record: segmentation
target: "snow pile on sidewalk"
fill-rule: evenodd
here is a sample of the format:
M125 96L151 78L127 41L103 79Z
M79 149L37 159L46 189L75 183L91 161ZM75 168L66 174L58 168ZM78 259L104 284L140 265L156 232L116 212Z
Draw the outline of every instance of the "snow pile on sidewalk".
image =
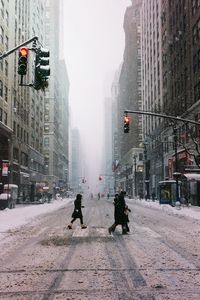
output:
M159 202L157 201L147 201L144 199L141 200L137 199L130 199L130 203L132 202L133 204L133 201L138 204L146 207L153 208L164 211L171 214L186 216L199 220L200 220L200 207L196 206L191 206L189 207L185 206L181 206L181 208L175 207L173 207L169 205L163 204L159 204Z
M21 226L28 223L35 217L39 215L53 211L60 208L64 206L72 200L71 198L66 198L68 199L59 200L55 200L50 203L47 203L35 205L30 205L22 207L20 205L13 209L7 209L0 211L0 233L10 230L19 226Z

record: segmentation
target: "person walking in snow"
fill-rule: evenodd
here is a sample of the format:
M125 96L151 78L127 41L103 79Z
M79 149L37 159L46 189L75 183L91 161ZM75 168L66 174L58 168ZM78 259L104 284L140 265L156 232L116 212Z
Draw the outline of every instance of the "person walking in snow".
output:
M125 193L124 191L121 191L119 195L117 194L115 195L114 202L114 208L115 206L114 213L114 217L115 221L112 226L111 225L108 229L109 234L110 234L115 231L115 230L118 224L122 226L122 234L127 234L128 226L127 221L127 216L125 213L126 205L124 197Z
M83 229L87 228L87 226L83 224L83 220L82 209L84 206L82 206L82 195L77 193L76 198L74 202L74 210L72 214L72 218L71 222L68 226L68 229L72 229L73 222L77 219L80 219L81 228Z

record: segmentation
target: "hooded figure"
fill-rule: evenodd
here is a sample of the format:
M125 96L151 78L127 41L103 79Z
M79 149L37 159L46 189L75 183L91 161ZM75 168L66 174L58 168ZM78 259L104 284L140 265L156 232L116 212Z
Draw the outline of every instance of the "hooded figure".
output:
M123 191L122 190L118 196L116 193L114 200L114 207L115 205L114 212L114 217L115 221L113 225L112 226L108 228L109 233L114 232L117 225L122 225L122 234L127 234L127 225L126 227L127 221L127 217L124 212L125 212L126 206L125 200L124 198L125 192Z
M81 208L85 207L83 206L82 205L82 195L77 193L76 198L74 202L74 210L72 214L72 218L71 222L68 226L68 229L72 229L72 225L75 220L79 218L80 220L81 228L83 229L87 228L87 226L83 224L83 217Z

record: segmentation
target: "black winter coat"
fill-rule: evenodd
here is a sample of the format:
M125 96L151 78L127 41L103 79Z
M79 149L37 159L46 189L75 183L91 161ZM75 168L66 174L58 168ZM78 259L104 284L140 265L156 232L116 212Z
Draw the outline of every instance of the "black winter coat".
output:
M119 195L118 197L114 199L115 210L114 211L115 224L122 224L122 225L126 223L127 221L126 219L127 217L124 213L126 205L125 200L123 195Z
M82 212L81 208L83 207L81 204L81 199L76 199L74 202L74 210L72 214L72 218L81 218L82 216Z

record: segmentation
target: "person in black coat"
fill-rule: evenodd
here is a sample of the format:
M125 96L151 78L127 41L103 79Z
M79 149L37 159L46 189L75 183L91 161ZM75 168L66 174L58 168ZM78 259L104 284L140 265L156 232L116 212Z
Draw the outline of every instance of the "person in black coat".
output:
M83 229L87 228L87 226L83 224L83 217L81 208L85 207L83 206L82 205L82 195L77 193L76 198L74 202L74 210L72 214L72 218L71 222L68 226L68 229L72 229L72 225L75 220L79 218L80 220L81 228Z
M125 199L124 198L125 192L121 191L119 195L117 194L115 195L114 202L114 217L115 221L113 225L110 227L108 229L109 234L110 234L115 231L117 225L122 225L122 234L127 234L127 215L125 215L125 211L126 207Z

